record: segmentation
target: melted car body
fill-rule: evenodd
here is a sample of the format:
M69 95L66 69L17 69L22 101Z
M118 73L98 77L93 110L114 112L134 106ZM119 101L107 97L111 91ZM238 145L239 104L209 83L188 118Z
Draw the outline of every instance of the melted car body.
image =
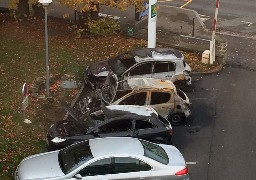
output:
M190 106L190 102L187 96L184 92L179 89L177 90L175 86L171 81L167 80L156 79L150 78L132 78L121 82L120 81L118 85L114 82L118 80L117 79L114 74L110 74L106 81L106 86L102 89L101 93L102 93L101 97L103 101L107 104L118 105L130 105L149 106L156 110L158 114L166 118L170 121L172 125L177 125L183 122L190 120L191 115Z
M109 59L103 61L95 62L89 66L85 73L85 80L97 86L97 83L102 83L107 76L110 71L114 72L117 76L119 81L125 80L131 78L138 78L136 77L145 78L154 78L167 80L171 80L172 82L181 81L185 81L189 84L191 84L191 79L190 75L191 69L189 65L185 62L184 57L182 53L176 49L164 48L146 48L140 49L132 50Z

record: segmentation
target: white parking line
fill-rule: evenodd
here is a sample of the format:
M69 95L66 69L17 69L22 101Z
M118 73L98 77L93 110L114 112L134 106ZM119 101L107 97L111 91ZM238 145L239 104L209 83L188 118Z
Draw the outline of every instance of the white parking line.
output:
M194 165L198 163L195 162L186 162L187 165Z
M240 21L243 23L247 24L249 28L253 23L245 21Z

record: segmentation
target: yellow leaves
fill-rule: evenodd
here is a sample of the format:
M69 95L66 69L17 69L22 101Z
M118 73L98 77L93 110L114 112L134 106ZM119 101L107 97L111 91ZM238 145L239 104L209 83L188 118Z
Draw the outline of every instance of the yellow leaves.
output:
M69 18L69 13L65 13L64 15L63 13L63 18L66 19L64 18Z
M19 2L19 0L10 0L9 3L9 9L17 9L18 6L17 6Z

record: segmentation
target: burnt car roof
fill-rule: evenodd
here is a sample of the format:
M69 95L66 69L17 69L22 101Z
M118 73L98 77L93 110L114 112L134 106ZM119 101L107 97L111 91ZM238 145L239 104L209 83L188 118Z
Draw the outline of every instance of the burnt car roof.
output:
M170 48L145 48L141 49L137 49L126 52L130 54L134 57L137 56L137 57L144 58L149 57L153 58L154 54L154 52L163 55L161 56L169 55L173 55L177 58L182 58L183 56L181 52L179 50Z
M156 117L158 116L157 112L153 109L149 107L144 106L130 105L112 105L110 106L106 106L102 108L103 111L105 115L108 119L116 118L117 119L121 119L124 117L132 117L136 119L138 118L145 117Z
M169 80L156 79L152 78L131 78L127 80L127 85L128 85L130 89L164 89L175 90L176 88L174 84Z

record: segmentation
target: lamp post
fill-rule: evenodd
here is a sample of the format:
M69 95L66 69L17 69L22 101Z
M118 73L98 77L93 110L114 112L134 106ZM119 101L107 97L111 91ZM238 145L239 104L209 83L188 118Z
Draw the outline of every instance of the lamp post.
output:
M52 3L52 0L39 0L39 4L40 2L43 6L45 10L45 42L46 54L45 58L46 56L45 62L46 60L46 88L47 96L48 98L50 93L49 88L49 64L48 49L48 36L47 21L47 8L50 3Z

